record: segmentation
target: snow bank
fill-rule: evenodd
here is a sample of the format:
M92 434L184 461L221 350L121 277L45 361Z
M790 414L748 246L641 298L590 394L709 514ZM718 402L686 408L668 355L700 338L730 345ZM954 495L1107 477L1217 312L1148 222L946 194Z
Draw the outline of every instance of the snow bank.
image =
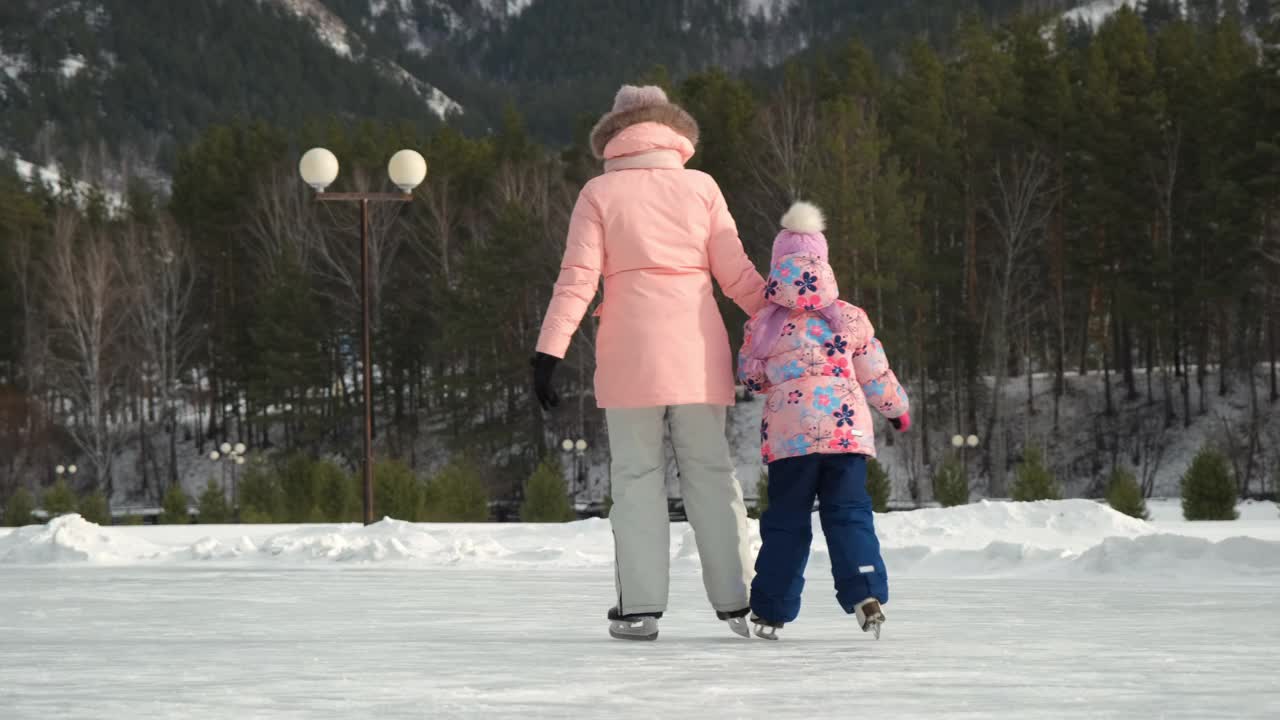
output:
M104 528L85 520L77 513L56 518L47 524L23 527L0 537L0 563L47 564L71 562L88 562L102 564L128 563L155 559L163 555L163 548L138 537L122 532L115 528Z
M898 577L985 577L1028 576L1070 578L1110 576L1225 578L1280 577L1280 518L1271 506L1252 509L1249 523L1184 523L1166 517L1157 524L1131 519L1093 501L1069 500L1033 503L986 502L955 508L922 510L877 516L878 530L890 572ZM600 519L560 525L482 525L417 524L389 519L370 525L100 527L71 514L42 526L28 526L0 536L0 563L32 565L69 564L163 564L204 563L313 565L317 564L559 568L609 568L614 556L609 522ZM696 569L699 557L694 534L685 523L671 526L672 565L682 571ZM813 554L815 567L830 565L817 516ZM758 527L752 524L752 544L759 547Z

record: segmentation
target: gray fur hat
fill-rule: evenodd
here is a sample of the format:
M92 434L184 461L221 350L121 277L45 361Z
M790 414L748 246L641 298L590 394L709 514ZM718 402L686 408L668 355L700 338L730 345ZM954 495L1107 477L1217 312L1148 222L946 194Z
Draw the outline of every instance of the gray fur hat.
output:
M644 122L655 122L668 126L691 141L696 147L699 137L699 127L691 115L681 107L670 102L665 92L659 86L643 86L623 85L616 95L613 109L599 120L591 132L590 143L592 151L596 158L603 159L605 148L611 140L627 127Z

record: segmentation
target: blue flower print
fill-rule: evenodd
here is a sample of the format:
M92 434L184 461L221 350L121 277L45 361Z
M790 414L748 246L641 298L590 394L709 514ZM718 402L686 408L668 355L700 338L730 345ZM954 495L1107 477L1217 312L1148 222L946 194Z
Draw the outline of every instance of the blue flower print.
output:
M747 378L745 382L747 388L753 393L761 393L763 389L763 385L757 380L753 378Z
M798 434L785 442L784 446L788 455L793 456L801 456L809 454L812 444L806 436Z
M837 421L837 427L844 427L847 423L851 428L854 424L854 412L848 404L843 404L840 409L836 410L833 414Z
M790 259L776 265L776 273L778 277L785 281L797 276L801 273L794 260Z
M780 372L784 382L801 378L805 375L806 371L805 365L798 360L793 360L782 367Z
M886 388L886 383L880 380L873 380L863 385L864 394L870 397L873 396L880 396L884 395Z
M819 343L825 343L832 338L832 333L826 322L819 318L810 318L807 323L806 332L808 337Z
M770 279L767 284L765 290L765 298L771 298L778 294L779 290L779 282L774 279Z
M794 281L794 285L799 288L799 295L802 296L809 292L817 292L817 285L818 277L812 273L804 272L799 280Z
M832 357L838 354L845 354L848 343L841 336L837 335L824 344L827 356Z
M760 435L762 443L767 443L769 439L768 431L769 425L767 419L761 421Z
M837 406L836 392L835 388L829 387L817 388L814 393L813 406L817 410L825 412L832 412Z

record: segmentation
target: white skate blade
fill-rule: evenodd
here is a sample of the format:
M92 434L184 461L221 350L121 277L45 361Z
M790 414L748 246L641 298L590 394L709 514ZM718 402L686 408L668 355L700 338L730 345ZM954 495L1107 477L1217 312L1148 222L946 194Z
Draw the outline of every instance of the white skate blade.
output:
M769 625L757 624L755 627L755 635L761 639L773 641L778 640L777 632L778 628Z
M643 618L635 621L614 620L610 624L609 634L615 639L637 641L653 641L657 639L659 634L657 620L656 618Z
M737 635L750 640L751 633L747 618L743 617L729 619L726 621L731 631Z

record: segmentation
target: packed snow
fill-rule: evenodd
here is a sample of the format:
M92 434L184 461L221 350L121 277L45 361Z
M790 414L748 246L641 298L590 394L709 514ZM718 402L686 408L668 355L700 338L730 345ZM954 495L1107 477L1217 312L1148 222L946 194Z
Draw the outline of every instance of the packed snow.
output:
M393 63L384 63L381 68L387 75L394 78L412 90L427 103L432 112L442 119L446 119L449 115L463 114L463 107L437 88L426 83L419 79L400 65Z
M83 55L73 54L62 59L60 66L60 73L64 79L74 79L86 66L86 61Z
M1134 519L1088 499L1029 503L983 502L957 508L891 513L877 517L877 526L888 564L894 574L921 577L1070 577L1111 576L1176 577L1190 572L1202 577L1280 579L1280 512L1271 502L1241 505L1242 519L1229 523L1188 523L1174 518L1177 504L1161 501L1152 523ZM417 524L388 519L372 525L222 526L100 527L72 514L41 524L0 533L0 564L159 565L204 562L262 565L351 564L388 563L427 567L607 569L613 561L612 537L607 520L595 519L562 525L498 524L463 525ZM696 567L698 554L690 526L679 522L670 528L674 563ZM825 557L827 548L815 523L814 557ZM758 548L758 533L753 522L753 546Z
M337 54L348 59L354 57L345 23L319 0L275 0L283 7L295 16L311 23L318 37Z
M1125 6L1136 9L1141 6L1140 0L1094 0L1064 13L1063 19L1075 22L1084 22L1096 28L1102 24L1110 16ZM1180 8L1185 9L1185 2L1180 0L1178 4Z
M672 525L672 601L657 643L621 643L607 638L603 613L613 601L611 535L603 519L559 525L426 525L385 520L374 525L98 527L74 515L0 534L0 704L5 719L124 717L489 718L496 717L911 718L1275 718L1280 711L1280 513L1271 503L1242 504L1237 522L1184 523L1171 500L1152 503L1152 522L1135 521L1092 502L991 503L877 516L892 581L885 636L878 642L859 631L830 598L829 560L817 535L802 615L775 643L733 637L706 607L688 526Z
M38 165L15 155L11 155L0 149L0 161L10 161L20 179L24 182L42 186L54 194L69 190L74 200L82 205L99 189L87 182L80 180L67 180L61 168L55 165ZM102 192L102 197L109 212L116 213L123 210L125 206L125 200L121 193L107 190Z
M795 0L744 0L743 9L746 16L751 17L761 17L767 21L773 20L789 11Z

